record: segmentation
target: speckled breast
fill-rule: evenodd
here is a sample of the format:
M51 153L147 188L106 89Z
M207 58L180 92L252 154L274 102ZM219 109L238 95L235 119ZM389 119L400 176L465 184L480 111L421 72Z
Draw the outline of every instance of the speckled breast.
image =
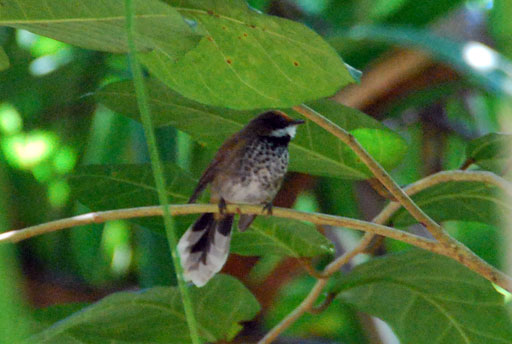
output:
M283 144L278 140L270 138L262 138L254 141L248 145L240 162L240 166L235 177L230 179L231 181L220 190L220 194L226 201L236 203L244 203L259 204L271 202L281 185L284 176L287 170L289 157L287 143Z

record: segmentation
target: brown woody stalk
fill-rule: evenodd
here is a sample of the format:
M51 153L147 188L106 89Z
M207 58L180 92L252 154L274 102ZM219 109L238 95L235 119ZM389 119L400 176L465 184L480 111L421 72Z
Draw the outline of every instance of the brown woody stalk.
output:
M368 231L363 237L357 247L332 262L319 275L323 278L319 279L304 301L298 306L260 340L257 344L268 344L272 342L302 315L307 312L316 312L315 303L327 283L327 278L333 274L346 264L355 256L364 252L376 234ZM437 241L428 251L447 256L461 263L470 269L512 293L512 279L488 264L466 248L461 244L449 245ZM425 178L407 187L403 190L410 196L437 184L450 181L475 181L487 183L501 188L508 196L512 198L512 184L504 179L490 172L444 171ZM392 202L371 221L378 224L385 224L402 205L397 202ZM333 299L332 294L326 304L321 305L321 310L325 309ZM467 260L468 255L464 250L471 252Z

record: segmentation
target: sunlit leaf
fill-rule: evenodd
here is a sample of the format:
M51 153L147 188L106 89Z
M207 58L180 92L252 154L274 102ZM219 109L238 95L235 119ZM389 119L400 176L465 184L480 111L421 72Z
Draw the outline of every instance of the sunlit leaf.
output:
M10 66L9 58L6 53L4 49L1 46L0 49L0 71L2 71L9 68Z
M103 211L115 209L158 205L158 196L149 164L139 165L97 165L85 166L78 168L74 175L69 177L69 183L74 197L93 211ZM294 257L307 257L332 252L332 244L320 234L315 227L297 221L274 218L262 218L256 220L255 224L248 230L242 233L236 232L233 237L232 252L244 255L261 255L269 253L277 253ZM169 203L181 204L186 203L193 191L197 182L177 166L168 163L163 170L167 178ZM151 217L132 220L137 223L154 230L161 232L163 227L161 217ZM185 226L180 226L183 231L197 215L176 217L176 222Z
M496 133L491 133L473 140L468 145L466 151L466 156L480 166L485 169L501 173L506 166L507 163L511 164L512 162L510 154L510 147L512 147L512 134Z
M509 214L512 210L512 203L508 202L504 200L498 189L491 185L480 182L458 181L452 181L439 184L420 192L412 197L416 204L437 222L450 220L471 221L480 222L490 224L499 225L502 215ZM411 216L406 210L401 209L392 217L391 222L396 226L406 226L417 222Z
M113 294L73 315L64 319L40 333L33 336L27 343L70 343L71 338L73 343L98 343L113 342L121 344L166 343L186 344L191 342L179 291L173 287L156 287L138 292L121 292ZM238 280L226 275L218 275L202 288L191 288L191 295L200 334L204 341L213 342L230 337L235 324L252 319L259 311L260 307L256 299Z
M275 107L287 107L334 94L337 90L353 81L352 77L339 56L321 37L302 24L285 19L263 14L252 9L242 0L223 1L219 0L191 1L166 0L171 4L176 6L176 10L184 16L196 22L205 35L196 48L177 61L156 50L141 57L146 66L155 76L180 93L189 98L207 104L239 109L249 109Z
M181 96L156 81L149 81L147 85L155 126L171 125L189 134L198 141L214 148L219 147L224 140L247 124L259 111L238 111L202 105ZM305 125L299 127L297 135L290 144L290 170L312 174L353 179L365 179L371 175L365 166L347 146L315 124L308 121ZM351 132L379 163L388 169L397 165L401 160L407 148L405 141L398 135L370 117L356 110L328 100L320 100L308 104L341 127ZM139 119L133 86L128 81L108 85L96 93L97 99L112 109L135 119ZM299 114L291 110L284 110L299 118Z
M460 71L468 75L486 88L493 91L512 95L512 63L493 49L483 44L473 41L463 43L439 36L429 31L402 27L385 26L357 26L343 33L342 36L356 41L367 40L401 45L408 47L415 47L432 54L443 62L447 62Z
M127 42L125 32L125 12L123 0L89 0L85 1L67 0L20 0L18 1L6 1L2 4L0 12L0 26L9 26L30 31L45 36L84 48L98 50L114 52L127 52ZM157 0L135 0L136 35L135 40L141 50L148 50L155 49L171 58L176 58L195 46L200 38L184 20L179 13L169 6Z
M409 252L376 259L357 267L348 275L338 280L335 289L339 293L338 298L354 306L359 310L381 318L389 324L402 343L429 344L501 344L512 343L512 322L505 308L503 296L496 291L490 282L451 259L424 251L414 250Z

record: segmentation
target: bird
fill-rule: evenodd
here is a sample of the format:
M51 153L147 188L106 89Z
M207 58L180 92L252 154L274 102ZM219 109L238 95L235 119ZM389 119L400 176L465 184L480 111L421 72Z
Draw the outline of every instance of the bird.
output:
M305 122L300 119L293 119L280 110L271 110L262 113L250 121L246 126L226 140L221 146L202 175L188 203L194 203L205 189L210 185L210 203L218 204L219 213L202 213L182 236L177 246L185 281L191 282L198 287L202 287L217 273L221 270L227 259L229 252L234 215L226 213L226 205L232 203L263 205L263 210L272 213L272 201L280 188L288 166L289 157L288 144L295 135L297 126ZM256 215L241 214L237 225L240 231L245 231L255 219Z

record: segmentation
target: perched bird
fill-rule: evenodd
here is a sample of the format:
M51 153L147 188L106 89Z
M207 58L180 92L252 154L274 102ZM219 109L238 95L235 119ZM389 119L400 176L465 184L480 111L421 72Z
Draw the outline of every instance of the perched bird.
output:
M222 145L201 177L189 203L195 202L201 193L210 184L211 203L219 204L220 214L204 213L191 225L179 241L178 248L186 280L191 281L198 287L205 285L224 265L228 256L234 215L225 213L226 203L261 204L271 214L272 201L280 187L288 165L288 144L295 134L297 125L304 123L304 120L294 120L281 111L273 110L261 114L248 123L242 130L232 136ZM241 215L238 224L240 231L246 230L257 215Z

